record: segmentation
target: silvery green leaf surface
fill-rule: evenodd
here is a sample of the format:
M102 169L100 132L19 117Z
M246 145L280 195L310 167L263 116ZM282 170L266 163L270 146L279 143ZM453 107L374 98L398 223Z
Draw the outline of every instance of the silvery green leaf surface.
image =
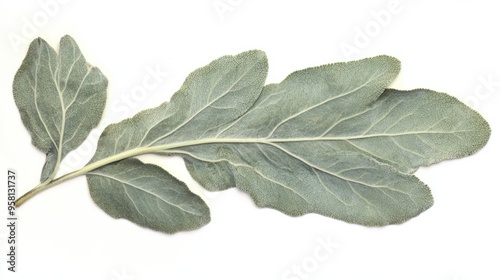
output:
M100 139L92 163L147 153L178 154L184 157L189 172L202 186L210 190L220 190L237 187L250 194L258 206L273 208L292 216L315 213L354 223L373 226L401 223L419 214L431 206L433 201L428 187L411 174L416 168L443 160L469 155L485 145L491 131L483 118L454 98L445 94L423 89L405 92L387 89L399 71L399 61L392 57L381 56L345 63L339 63L306 69L292 73L283 82L262 87L267 68L265 57L261 52L253 51L230 57L223 57L194 72L170 101L105 129Z
M42 39L38 38L31 43L27 54L14 79L13 86L14 98L20 112L22 120L31 135L33 145L48 155L41 175L41 182L48 181L54 177L60 163L67 153L79 146L85 140L92 128L96 127L101 118L106 99L107 79L99 69L87 63L76 43L71 37L67 36L61 38L59 54Z
M172 142L200 139L214 136L220 129L243 114L255 101L259 96L267 75L267 60L265 54L260 51L249 51L235 56L224 56L197 70L190 74L181 88L168 102L163 103L159 107L141 112L133 118L108 126L103 132L100 138L97 150L91 162L134 149L140 149L149 148Z
M450 96L427 90L405 92L386 90L378 100L369 105L370 110L360 110L364 113L349 112L353 117L340 126L338 134L294 138L262 136L256 139L254 143L223 143L186 146L170 152L184 155L188 170L200 184L212 190L220 190L235 186L249 193L259 206L274 208L290 215L300 215L312 212L359 224L375 226L402 222L420 213L432 205L432 197L427 187L414 176L400 172L401 166L407 167L405 171L422 165L426 165L445 159L464 156L473 153L485 144L489 136L489 127L480 116ZM226 139L237 139L242 137L236 128L233 136L228 129ZM378 121L385 116L394 116L391 122ZM267 135L277 126L270 126L262 135ZM414 115L405 121L403 116L408 114ZM259 129L250 134L259 136ZM372 134L366 133L368 127L373 130Z
M106 213L115 218L124 218L144 227L168 233L196 229L210 222L210 212L203 200L189 190L187 186L163 169L155 165L143 163L137 159L126 159L105 166L92 171L86 174L91 196L98 206L102 208Z

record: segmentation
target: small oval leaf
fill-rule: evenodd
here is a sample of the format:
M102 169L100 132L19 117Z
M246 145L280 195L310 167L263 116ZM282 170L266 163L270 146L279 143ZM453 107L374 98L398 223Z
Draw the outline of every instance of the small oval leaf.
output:
M113 218L123 218L144 227L163 232L170 233L195 229L207 224L210 220L210 214L209 209L202 199L190 191L186 185L172 176L165 170L155 165L142 163L139 159L127 159L104 166L92 171L87 174L87 180L91 196L97 205Z

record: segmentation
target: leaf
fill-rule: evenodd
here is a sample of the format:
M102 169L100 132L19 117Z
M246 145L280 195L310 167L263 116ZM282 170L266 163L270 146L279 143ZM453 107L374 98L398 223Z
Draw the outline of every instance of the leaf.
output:
M184 157L189 173L204 187L210 190L220 190L237 187L249 193L259 206L273 208L293 216L316 213L353 223L375 226L404 222L429 208L433 203L429 188L411 174L416 168L443 160L469 155L483 146L489 138L490 130L485 120L465 105L445 94L423 89L407 92L386 89L399 72L399 61L391 57L381 56L351 62L326 65L294 72L282 82L261 88L267 67L264 54L254 51L217 60L191 74L170 102L138 114L132 118L106 128L101 137L92 163L105 162L146 153L176 154Z
M137 159L126 159L121 161L109 164L88 173L87 178L91 196L98 206L102 208L106 213L115 218L125 218L139 225L167 233L196 229L206 224L211 220L209 210L203 200L189 190L185 184L172 176L166 171L155 165L143 163Z
M68 36L61 38L59 56L43 39L39 38L33 41L30 46L27 54L14 79L13 86L14 98L20 112L22 120L31 135L33 145L48 155L41 175L41 182L50 181L56 174L59 164L66 154L80 145L89 134L92 128L96 127L101 118L106 99L107 80L99 69L87 63L74 40Z

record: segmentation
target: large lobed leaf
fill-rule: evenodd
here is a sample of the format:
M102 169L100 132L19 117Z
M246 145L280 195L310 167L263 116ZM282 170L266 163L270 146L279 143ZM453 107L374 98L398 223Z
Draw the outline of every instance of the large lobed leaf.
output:
M411 174L416 168L443 160L469 155L481 148L489 138L490 131L485 119L454 98L445 94L423 89L406 92L386 90L399 71L399 62L392 57L382 56L345 63L326 65L295 72L280 83L262 87L268 67L263 52L251 51L235 56L225 56L192 73L171 101L141 113L132 118L110 126L104 131L99 141L97 151L91 162L150 152L182 155L189 172L201 185L210 190L220 190L237 187L249 193L259 206L274 208L290 215L317 213L349 222L372 226L400 223L417 215L432 205L432 197L427 186Z
M33 145L48 155L41 176L41 182L49 181L54 178L61 160L72 150L79 146L85 139L93 128L96 127L101 118L106 99L106 90L108 82L106 78L99 69L88 64L74 40L68 36L61 38L59 54L42 39L38 38L31 43L27 54L14 79L13 86L14 98L20 112L22 120L31 135Z

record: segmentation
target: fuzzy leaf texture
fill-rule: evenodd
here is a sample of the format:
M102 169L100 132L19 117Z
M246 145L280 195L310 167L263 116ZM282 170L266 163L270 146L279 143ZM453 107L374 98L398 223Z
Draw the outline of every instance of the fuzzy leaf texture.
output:
M170 233L198 228L210 222L210 214L208 208L201 198L191 192L185 184L175 178L163 169L155 165L143 163L137 159L125 159L116 163L110 164L88 173L87 178L88 183L91 187L91 195L94 200L106 213L115 218L124 218L144 227L150 228L159 231Z
M42 39L38 38L31 43L27 55L14 78L13 87L14 98L20 112L22 120L31 135L33 146L46 153L46 161L41 174L40 182L49 181L55 177L60 163L68 153L82 144L92 129L97 126L101 118L106 100L106 90L108 82L106 78L99 69L87 63L76 43L71 37L66 36L61 39L59 54Z
M105 161L148 153L182 156L190 173L204 188L214 191L236 187L250 194L258 206L273 208L292 216L315 213L352 223L370 226L379 226L404 222L429 208L434 203L429 188L412 174L419 166L429 165L444 160L470 155L485 145L490 135L490 129L487 123L479 114L449 95L425 89L402 91L387 88L399 72L400 62L393 57L381 56L350 62L325 65L294 72L279 84L264 85L267 72L267 59L262 51L250 51L234 56L224 56L190 74L179 91L168 101L158 107L144 111L131 118L107 127L100 137L96 153L90 163ZM129 207L134 200L119 193L119 202L105 203L117 198L101 192L102 186L89 175L89 186L93 199L109 213L116 210L105 209L116 203L119 213L111 214L133 220L134 210ZM96 171L102 176L111 176L116 172L113 167L122 164L118 161Z

